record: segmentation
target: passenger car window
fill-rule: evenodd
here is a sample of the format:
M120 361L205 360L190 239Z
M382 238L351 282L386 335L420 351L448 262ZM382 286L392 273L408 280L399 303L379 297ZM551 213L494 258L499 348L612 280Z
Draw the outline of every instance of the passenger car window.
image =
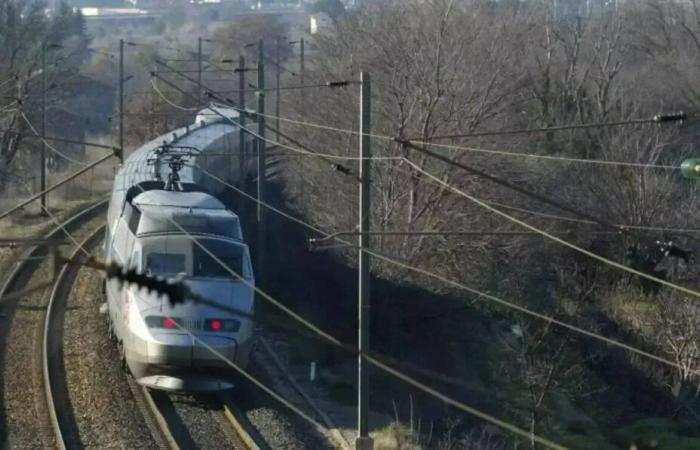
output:
M147 272L158 274L176 274L185 272L185 254L157 253L152 252L147 255L146 260L146 268Z

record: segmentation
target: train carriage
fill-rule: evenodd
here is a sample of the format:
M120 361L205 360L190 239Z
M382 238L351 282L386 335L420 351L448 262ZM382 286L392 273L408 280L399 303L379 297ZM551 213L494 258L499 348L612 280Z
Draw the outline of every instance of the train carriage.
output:
M213 107L232 120L224 119L208 110L200 112L195 125L176 130L144 145L128 157L116 175L108 213L108 224L104 244L106 259L147 274L181 278L193 293L245 313L237 314L191 301L174 305L162 296L112 280L106 281L105 288L110 326L126 365L139 383L150 387L169 390L204 391L232 388L231 375L235 373L230 362L244 368L248 361L253 333L250 315L254 309L254 276L248 248L243 239L239 218L214 196L223 190L206 172L236 183L238 174L239 134L237 113L229 108Z

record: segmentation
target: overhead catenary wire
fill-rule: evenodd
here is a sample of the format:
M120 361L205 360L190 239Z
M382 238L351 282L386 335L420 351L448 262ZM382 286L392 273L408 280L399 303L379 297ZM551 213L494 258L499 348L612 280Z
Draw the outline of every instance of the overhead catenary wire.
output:
M296 148L268 138L263 137L251 129L241 126L240 124L216 110L210 107L206 104L202 104L203 107L209 109L219 116L242 129L252 136L271 144L305 155L314 156L325 160L330 163L333 168L345 174L349 174L350 170L333 163L333 160L360 160L364 158L352 156L343 156L311 150L307 147L276 129L271 126L266 124L266 129L270 130L287 140L302 148ZM150 74L178 91L196 101L196 98L169 81L157 75L157 73L153 72ZM227 107L231 106L234 102L217 96L207 89L208 95L223 103ZM192 82L196 82L186 75L179 72L161 61L156 61L161 65L178 73L184 78ZM383 157L379 156L371 158L375 160L400 160L400 157L390 156ZM251 114L251 112L236 107L240 113Z
M247 133L256 138L264 141L268 143L300 154L318 157L327 160L332 163L332 160L360 160L364 158L353 156L345 156L294 147L266 137L264 138L250 128L242 127L239 123L216 110L206 104L202 104L200 109L209 109L224 119L236 126L242 129ZM154 71L151 75L156 78L167 84L174 89L179 90L181 93L194 99L194 96L192 96L169 81L157 75ZM395 156L374 156L370 159L377 160L401 160L401 157ZM280 133L281 136L290 141L295 141L295 140ZM269 125L265 128L275 131L277 130ZM181 109L182 107L178 105L172 105ZM257 114L248 111L247 114ZM222 106L229 107L228 103Z
M362 251L392 265L435 279L458 289L463 290L475 295L476 299L495 303L503 307L514 310L529 316L591 338L607 344L636 354L674 368L682 368L678 363L624 343L552 317L532 310L496 296L483 292L457 281L448 278L442 275L405 263L394 258L369 249L362 249ZM328 236L332 234L281 210L265 202L261 202L251 195L204 169L202 173L228 187L251 201L259 203L266 208L287 219L324 236ZM352 245L349 241L339 238L335 238L340 242L348 245ZM700 371L693 371L694 374L700 374Z
M599 226L602 224L595 220L583 219L579 219L572 217L560 215L519 207L493 200L482 200L486 203L495 206L525 214L551 220L574 223L585 225L594 225ZM696 233L700 233L700 228L686 228L674 227L634 225L633 224L615 223L610 224L622 230L635 230L641 232L681 233L689 234ZM397 170L405 174L412 175L408 169L402 169L395 166L392 170ZM687 236L694 239L692 236Z
M586 219L577 219L534 211L503 204L492 202L487 202L495 205L533 215L541 216L550 219L598 225L606 224L600 220L585 215ZM611 228L626 231L631 230L688 233L700 232L700 229L688 229L667 227L649 226L611 223L606 225ZM269 143L305 155L323 158L341 160L359 160L362 158L349 156L342 156L294 148L268 138L263 139ZM540 195L539 200L579 216L583 215L581 211L567 206L559 202L555 202ZM313 124L291 120L292 122L306 125L322 127L344 132L358 133L351 130L338 129L321 125ZM402 157L383 156L372 156L370 159L377 161L396 160L402 160ZM225 100L227 105L245 114L258 114L232 105L233 102ZM255 137L261 138L256 132L247 128L242 128ZM277 130L269 125L265 125L269 130L276 132ZM277 116L260 114L269 118L277 118ZM288 136L281 134L284 139L292 140ZM288 119L279 117L283 121ZM393 139L387 136L382 138ZM377 135L369 135L373 137L377 137ZM520 190L523 188L516 187Z
M612 224L606 222L592 217L576 209L568 207L560 202L554 201L543 196L537 195L538 200L543 201L553 206L584 218L583 220L573 219L568 220L584 223L598 224L625 231L634 230L639 230L673 232L685 232L684 230L665 227L648 227L636 225ZM341 129L327 126L298 121L280 117L279 119L309 126L314 126L347 133L360 134L352 130ZM361 158L355 157L346 157L307 151L300 153L318 157L327 158L357 160ZM251 112L231 104L235 102L226 99L222 99L225 103L241 113L249 113ZM286 146L278 142L265 139L269 143L275 144L293 151L300 152L300 150ZM392 160L401 159L401 157L383 157L373 156L372 160ZM510 187L530 196L534 194L510 183ZM371 137L378 137L384 139L396 140L388 136L370 134ZM246 128L245 130L256 137L261 138L255 132ZM523 212L529 212L536 215L546 215L543 213L523 210ZM404 142L408 145L414 148L418 148L413 142ZM259 114L269 118L277 118L277 116L271 115ZM265 127L273 131L278 131L267 124ZM193 82L195 81L181 73L181 76ZM565 218L562 216L557 216L551 215L551 218ZM488 176L482 171L478 171L481 176ZM286 139L290 140L290 137L280 134ZM691 232L700 231L700 230L688 230ZM598 161L596 160L582 160L585 161ZM605 164L609 161L601 161ZM516 152L516 155L523 155ZM165 67L170 67L162 63ZM210 92L210 96L215 96ZM254 112L251 114L258 114Z
M446 135L438 135L432 136L427 140L423 140L419 138L409 138L408 140L424 143L434 140L495 136L545 133L581 129L600 128L626 126L631 126L645 124L656 124L680 121L681 122L687 120L687 115L683 112L672 114L661 114L648 118L632 119L619 121L572 124L557 126L530 128L507 130L494 130L488 131Z
M0 214L0 221L16 211L33 202L40 198L42 196L56 189L66 183L77 177L107 160L115 156L114 154L107 154L75 172L65 177L53 185L35 194L28 199L23 201Z
M541 217L546 219L584 224L596 225L600 225L598 222L584 219L578 219L570 217L546 213L539 211L518 207L491 200L487 201L485 199L485 203L525 214ZM700 228L684 228L653 226L648 226L627 224L613 223L614 226L623 229L669 233L700 233Z
M282 91L291 90L295 90L311 88L332 87L328 82L320 84L313 84L299 85L285 86L261 89L246 89L242 91L239 89L223 90L217 91L209 89L208 90L211 94L215 94L220 95L220 94L237 93L243 92L245 93L268 92L274 92L278 90ZM262 116L266 117L266 114L259 114ZM269 116L275 118L278 116ZM221 81L219 80L212 80L215 81Z
M114 146L92 142L82 141L72 139L62 138L54 136L45 136L43 139L50 141L53 141L86 146L90 147L99 148L110 150L113 152L118 152L121 150L119 148ZM41 135L28 134L13 130L7 129L0 129L0 134L5 133L17 135L25 138L42 139Z
M152 77L151 82L152 86L154 90L159 96L164 101L169 105L177 109L189 112L196 111L200 108L194 107L185 107L181 106L174 102L169 99L161 92L156 83L155 77Z
M444 144L426 141L422 141L418 142L405 139L400 139L399 141L409 142L433 147L492 155L568 163L575 163L608 166L630 167L648 169L679 170L680 166L617 161L568 157L564 156L544 155L482 148L449 144ZM280 117L270 114L264 114L266 118L278 119L281 121L298 125L346 134L359 135L359 131L288 118L289 117ZM374 133L367 133L371 138L380 140L396 142L398 138L390 136Z
M14 81L14 82L18 81L19 78L18 75L13 75L10 77L1 83L0 81L0 87L1 87Z
M500 210L448 183L437 177L413 162L407 158L403 159L416 170L437 183L459 195L488 210L510 221L539 234L580 253L597 260L605 264L665 286L692 296L700 298L700 292L694 290L662 279L637 270L616 262L583 248L514 217Z
M66 155L62 152L57 149L49 143L46 139L42 138L40 133L36 129L22 110L21 115L27 124L37 137L40 137L42 141L46 146L50 150L62 158L72 163L83 166L86 166L87 164L70 157Z

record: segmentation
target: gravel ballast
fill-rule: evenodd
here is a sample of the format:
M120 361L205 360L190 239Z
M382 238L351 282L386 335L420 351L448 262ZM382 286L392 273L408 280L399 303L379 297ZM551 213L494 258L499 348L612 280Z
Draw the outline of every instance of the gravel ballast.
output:
M64 332L64 355L68 390L82 444L86 447L103 448L131 448L148 449L157 448L138 408L128 385L126 372L122 369L116 344L108 338L106 317L99 314L101 299L101 275L93 270L83 269L78 274L69 299Z
M45 395L42 368L42 341L46 307L51 290L51 286L27 294L19 298L7 300L2 302L4 316L0 320L0 363L3 367L2 376L2 434L4 442L0 442L0 447L21 448L43 448L55 446ZM40 285L51 280L53 275L50 269L51 263L48 259L42 259L31 273L22 274L13 289L24 289ZM80 241L87 232L94 230L103 219L95 218L79 226L78 231L71 233Z

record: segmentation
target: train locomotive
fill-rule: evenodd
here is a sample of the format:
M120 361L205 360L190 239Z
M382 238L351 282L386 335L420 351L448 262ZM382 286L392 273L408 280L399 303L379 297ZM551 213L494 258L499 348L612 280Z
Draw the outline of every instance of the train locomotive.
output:
M106 260L140 272L169 278L178 277L197 295L231 307L227 310L189 301L173 305L163 296L111 279L105 280L104 288L110 332L118 344L123 361L138 383L156 389L194 392L223 390L233 387L234 369L221 356L243 369L247 365L253 337L254 277L249 250L244 240L238 216L227 208L216 196L223 186L207 174L235 182L238 176L248 174L253 167L240 168L238 157L252 148L251 142L246 140L244 152L240 151L237 111L212 105L197 115L195 124L162 136L144 145L127 158L116 175L108 212L108 222L104 243L104 252ZM231 309L244 314L232 314Z

